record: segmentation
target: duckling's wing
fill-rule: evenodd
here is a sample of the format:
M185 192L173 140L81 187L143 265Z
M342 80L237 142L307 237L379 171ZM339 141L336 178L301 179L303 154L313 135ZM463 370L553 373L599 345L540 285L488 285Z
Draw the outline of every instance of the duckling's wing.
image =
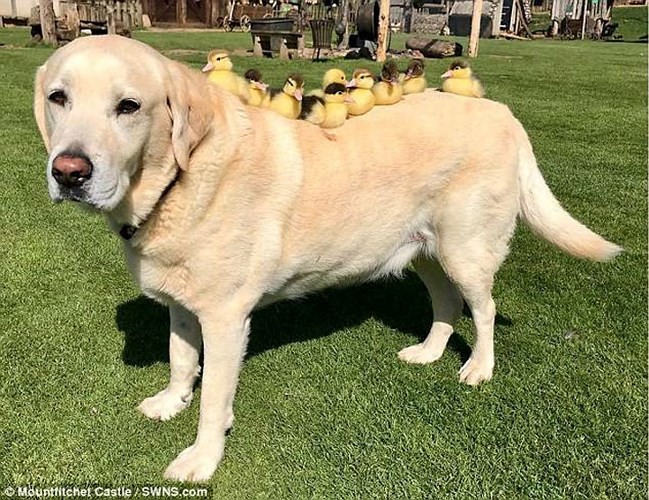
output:
M473 93L475 97L480 98L484 97L484 89L481 83L477 78L473 78L472 81L472 87Z
M237 75L237 86L238 88L237 93L242 100L246 103L250 100L250 92L248 82L243 78Z
M308 95L303 98L302 103L299 119L305 120L312 112L315 106L320 105L324 106L325 102L324 100L318 96L312 95Z

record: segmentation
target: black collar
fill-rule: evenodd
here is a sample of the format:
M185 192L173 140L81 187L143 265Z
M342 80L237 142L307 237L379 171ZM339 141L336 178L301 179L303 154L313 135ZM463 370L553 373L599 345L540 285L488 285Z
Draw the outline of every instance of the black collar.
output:
M130 240L141 227L146 223L148 216L136 226L128 224L124 224L119 231L120 236L125 240ZM180 175L180 169L178 169L175 176L165 188L151 210L151 214L173 188L179 179Z

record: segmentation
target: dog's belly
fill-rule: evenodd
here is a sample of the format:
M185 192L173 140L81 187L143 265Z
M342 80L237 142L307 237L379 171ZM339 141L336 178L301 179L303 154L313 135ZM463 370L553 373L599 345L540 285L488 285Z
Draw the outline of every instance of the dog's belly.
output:
M429 228L420 228L401 235L392 242L378 241L367 238L361 246L355 241L347 245L341 244L334 248L330 247L306 259L301 260L298 266L293 267L293 272L277 290L265 294L260 302L259 308L280 300L296 298L329 287L340 287L373 280L392 275L399 276L412 260L421 255L433 256L435 252L435 236Z

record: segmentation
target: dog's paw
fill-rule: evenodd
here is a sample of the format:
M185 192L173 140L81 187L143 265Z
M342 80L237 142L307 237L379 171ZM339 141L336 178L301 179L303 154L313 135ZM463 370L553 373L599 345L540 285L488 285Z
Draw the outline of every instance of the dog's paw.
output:
M234 415L232 407L231 406L228 410L228 415L226 419L225 428L225 432L229 431L233 427L234 421Z
M167 421L171 419L190 404L192 397L191 393L186 397L182 397L180 393L173 392L168 389L164 389L157 394L142 401L138 408L139 411L149 418L155 420Z
M223 455L223 444L219 449L215 450L212 448L199 448L194 444L183 451L174 459L163 474L166 479L181 481L200 482L206 481L210 479L217 467Z
M403 349L398 353L398 357L404 362L416 364L424 364L433 362L439 359L445 350L436 350L430 347L426 347L423 343L413 345Z
M475 386L482 382L492 379L494 363L492 359L482 360L475 358L472 355L467 362L462 367L459 372L460 381L468 385Z

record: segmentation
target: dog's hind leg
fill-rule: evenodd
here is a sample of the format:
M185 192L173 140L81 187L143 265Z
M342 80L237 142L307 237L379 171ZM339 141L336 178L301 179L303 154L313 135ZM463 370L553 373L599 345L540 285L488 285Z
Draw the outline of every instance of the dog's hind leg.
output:
M433 324L427 337L423 342L403 349L399 353L399 358L405 362L422 364L436 361L442 356L449 338L453 332L454 325L461 313L463 304L461 296L456 286L450 281L437 261L424 257L420 257L413 262L415 270L425 285L430 295L434 317Z
M470 357L459 371L460 381L472 386L491 379L495 362L493 337L496 308L492 296L494 276L507 253L508 242L513 222L501 234L490 242L487 235L480 235L472 240L468 238L455 239L452 245L447 246L453 250L441 253L438 257L448 276L453 282L470 308L475 326L475 343ZM498 234L495 230L492 234Z
M165 421L170 419L189 405L192 399L193 387L200 370L199 365L199 355L201 348L201 328L197 317L182 306L177 304L169 306L170 318L170 341L169 346L170 368L170 381L168 386L157 394L142 401L138 408L143 414L152 419Z
M496 308L491 293L493 278L488 279L482 280L478 279L474 282L461 279L458 286L471 310L475 327L475 333L476 337L471 356L462 367L459 372L460 381L470 385L475 385L491 379L495 362L494 351L494 325Z

